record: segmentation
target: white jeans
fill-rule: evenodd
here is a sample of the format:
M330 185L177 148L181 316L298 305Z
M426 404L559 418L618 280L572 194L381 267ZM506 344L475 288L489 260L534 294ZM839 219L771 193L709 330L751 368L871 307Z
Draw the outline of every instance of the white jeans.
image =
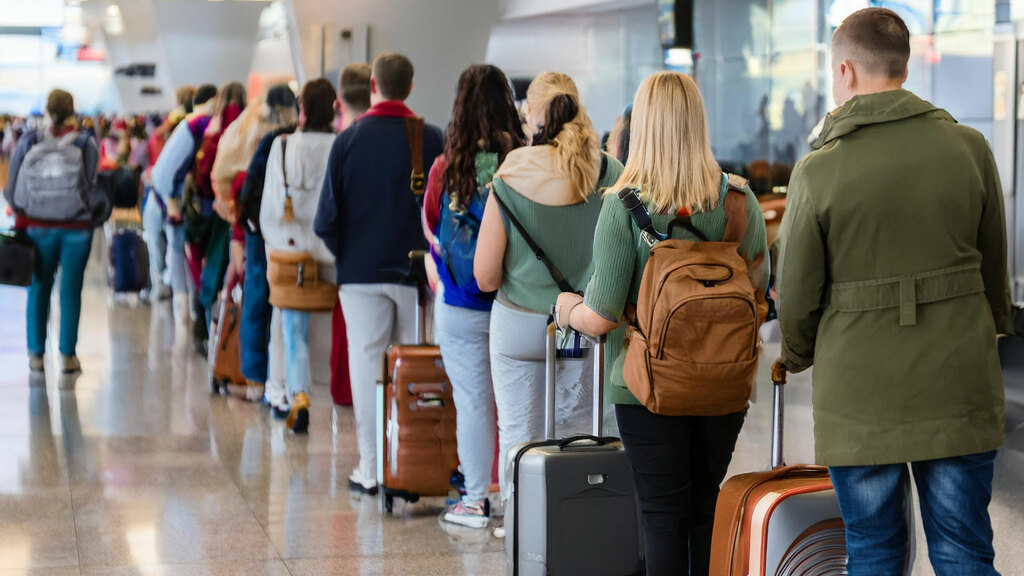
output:
M272 406L280 408L290 405L290 396L288 395L286 371L285 348L282 323L281 310L275 307L272 311L270 330L268 362L268 376L265 385L265 396Z
M510 450L517 444L545 439L545 372L547 315L521 310L515 310L496 301L492 309L490 325L490 349L492 377L497 408L500 452L499 479L503 499L507 499L510 493L507 465ZM577 360L561 359L556 366L556 386L555 435L560 438L578 434L591 434L593 376L592 354Z
M381 377L382 357L390 343L416 343L417 288L396 284L345 284L338 289L345 316L353 407L360 458L359 468L364 478L376 478L378 440L376 430L376 383Z
M435 304L435 338L440 347L446 373L452 384L457 420L457 439L459 460L465 479L466 496L475 501L486 500L489 491L495 451L496 425L495 405L489 356L490 312L447 305L439 294Z

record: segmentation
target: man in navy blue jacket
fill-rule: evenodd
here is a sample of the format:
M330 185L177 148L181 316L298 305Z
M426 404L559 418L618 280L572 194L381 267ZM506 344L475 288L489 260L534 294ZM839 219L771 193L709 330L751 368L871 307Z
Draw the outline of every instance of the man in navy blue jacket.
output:
M375 384L380 375L381 357L389 343L415 341L416 287L395 282L395 271L409 268L408 252L426 248L420 222L420 204L410 186L412 163L406 120L417 116L403 103L412 90L413 66L406 56L385 52L374 61L370 83L372 107L334 141L314 224L315 231L336 257L339 293L346 320L352 397L361 462L349 478L349 487L359 492L377 493L376 463L377 445ZM429 169L444 147L441 129L426 124L423 136L423 166Z

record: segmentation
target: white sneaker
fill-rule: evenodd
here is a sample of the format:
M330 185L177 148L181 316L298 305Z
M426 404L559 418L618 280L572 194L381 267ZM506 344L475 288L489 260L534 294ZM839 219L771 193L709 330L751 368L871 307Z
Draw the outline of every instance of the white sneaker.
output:
M489 520L487 513L485 501L475 501L467 500L463 498L448 507L447 511L443 517L444 521L468 527L481 529L487 527Z
M502 523L494 527L492 533L495 538L504 539L506 535L505 527L503 520Z
M348 486L350 490L371 495L374 495L378 493L378 487L376 479L365 478L359 468L355 468L348 479Z

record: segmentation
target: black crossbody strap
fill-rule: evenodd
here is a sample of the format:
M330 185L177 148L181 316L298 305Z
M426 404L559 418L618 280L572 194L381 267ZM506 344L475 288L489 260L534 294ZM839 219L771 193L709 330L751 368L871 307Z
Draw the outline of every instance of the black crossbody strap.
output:
M639 197L637 188L624 188L616 194L625 208L630 214L636 224L641 231L641 235L643 239L648 245L653 247L656 243L666 239L667 237L656 230L648 210Z
M529 247L540 261L544 264L555 283L562 292L575 292L575 290L557 267L547 256L545 252L541 249L527 232L521 223L500 197L496 190L492 195Z

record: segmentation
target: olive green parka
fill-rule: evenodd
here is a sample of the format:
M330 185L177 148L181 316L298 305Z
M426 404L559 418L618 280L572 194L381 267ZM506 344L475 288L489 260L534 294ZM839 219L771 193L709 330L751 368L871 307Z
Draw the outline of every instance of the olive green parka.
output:
M784 364L795 373L813 365L813 405L817 463L832 466L875 465L952 457L997 449L1003 441L1004 397L996 334L1012 332L1003 199L993 155L981 133L957 123L951 115L903 89L855 97L829 115L813 149L793 170L780 237L779 304Z

